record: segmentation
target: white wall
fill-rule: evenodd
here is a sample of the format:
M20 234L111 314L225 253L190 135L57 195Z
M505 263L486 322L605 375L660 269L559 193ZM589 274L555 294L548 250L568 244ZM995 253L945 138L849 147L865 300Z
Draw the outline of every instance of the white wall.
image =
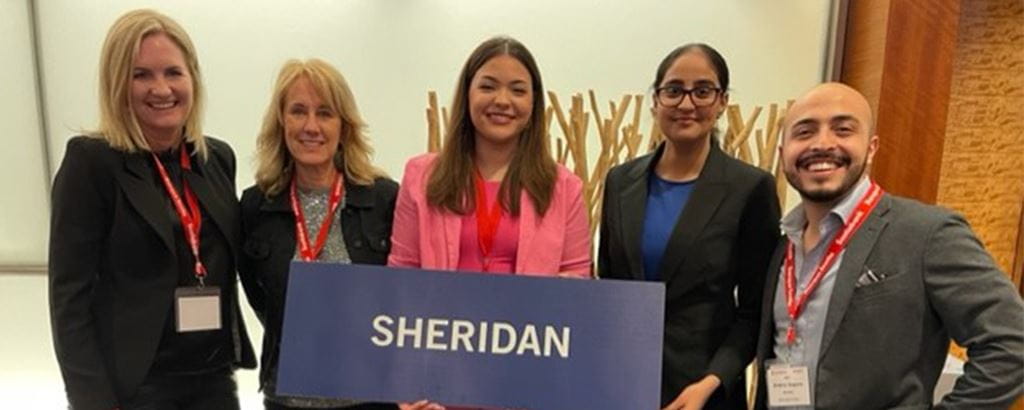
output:
M370 130L378 164L398 179L405 159L424 150L426 90L438 90L442 103L447 105L459 70L471 50L487 36L506 33L522 40L536 56L547 88L567 98L570 93L594 88L602 99L618 99L622 94L647 92L659 60L674 47L692 41L709 42L725 55L733 69L733 101L747 106L784 101L820 81L829 2L816 0L786 2L739 0L696 1L490 0L386 0L286 2L274 0L224 1L183 0L172 2L136 0L109 0L100 5L93 1L49 0L40 3L41 34L53 165L59 165L66 140L78 130L94 126L97 115L96 96L97 60L106 29L117 16L133 7L154 6L178 20L188 30L197 46L209 93L205 131L229 141L240 158L239 189L252 184L251 161L255 137L277 69L286 58L319 56L335 64L348 78Z
M4 191L0 198L0 264L38 264L45 260L46 242L48 235L48 180L43 159L42 135L37 107L37 94L28 4L28 0L0 0L0 122L3 126L2 148L0 152L0 185Z
M715 1L617 0L502 1L494 0L369 0L284 2L275 0L205 1L108 0L104 1L37 0L39 27L50 160L54 172L61 162L67 139L97 124L97 59L106 30L119 14L134 8L155 7L176 19L189 31L198 48L208 90L205 132L229 141L239 158L238 189L251 185L254 141L277 69L286 58L321 57L335 64L347 77L368 123L378 165L399 179L405 159L424 150L426 91L436 89L447 106L458 70L471 50L483 39L496 34L509 34L522 40L535 53L548 89L568 100L570 94L594 88L601 100L617 100L623 93L646 93L659 60L673 48L687 42L704 41L723 52L732 68L732 101L746 107L784 101L819 81L823 67L828 15L828 1L719 0ZM27 0L0 0L0 87L0 115L8 132L6 149L0 152L0 169L12 194L0 197L0 264L45 264L48 207L34 76Z

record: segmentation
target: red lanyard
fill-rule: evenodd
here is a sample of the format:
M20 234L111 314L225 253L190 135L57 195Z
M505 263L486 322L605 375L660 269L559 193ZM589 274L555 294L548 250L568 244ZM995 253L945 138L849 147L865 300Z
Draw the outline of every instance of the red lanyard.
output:
M318 231L316 243L312 246L310 244L306 222L301 205L298 198L296 185L294 177L293 179L290 192L291 204L296 223L296 235L299 247L300 257L305 261L316 261L326 243L331 224L335 213L340 203L344 191L341 173L337 173L335 177L332 190L329 199L328 211L324 218Z
M487 208L487 196L485 183L478 169L477 169L474 176L476 203L475 211L477 224L477 230L478 242L483 259L483 271L488 271L490 261L489 256L493 250L493 246L498 226L502 216L502 211L500 198L496 198L491 207Z
M187 209L171 180L166 170L155 153L151 153L165 188L173 203L175 210L178 215L195 261L194 273L202 287L207 271L200 258L200 248L201 214L198 202L193 192L184 178L182 178L182 186ZM183 172L191 170L191 162L186 148L183 144L180 149L180 164Z
M795 342L796 334L795 324L807 303L810 295L814 292L827 272L847 245L852 237L858 230L878 203L883 192L879 185L873 182L868 190L860 200L849 221L830 243L827 251L818 264L807 286L797 299L795 293L796 281L794 255L794 244L789 242L786 250L784 268L785 295L790 322L787 332L787 342L791 344Z

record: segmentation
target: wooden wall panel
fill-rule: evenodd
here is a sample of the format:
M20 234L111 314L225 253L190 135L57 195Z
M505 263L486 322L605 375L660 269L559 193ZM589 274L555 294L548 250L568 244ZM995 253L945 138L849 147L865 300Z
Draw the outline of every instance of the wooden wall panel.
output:
M960 2L956 0L900 0L891 3L885 53L885 62L878 105L877 130L880 137L880 149L875 158L872 174L889 192L931 203L935 203L946 130L947 109L953 68L950 63L955 55Z
M882 80L882 71L885 64L885 51L890 3L891 0L855 0L848 3L846 30L842 51L840 80L863 93L871 105L873 112L877 112Z

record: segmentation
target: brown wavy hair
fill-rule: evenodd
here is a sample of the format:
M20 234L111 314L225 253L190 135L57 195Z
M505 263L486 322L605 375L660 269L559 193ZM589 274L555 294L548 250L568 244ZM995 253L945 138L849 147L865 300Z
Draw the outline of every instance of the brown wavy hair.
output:
M473 181L475 144L475 130L469 111L468 95L473 77L484 64L496 56L507 55L519 61L527 70L531 77L533 98L533 107L527 124L520 136L508 170L500 186L498 199L505 210L513 215L518 215L520 208L520 192L525 191L540 215L544 215L550 204L557 175L556 165L551 155L544 127L545 96L540 73L532 54L521 42L509 37L500 36L487 39L473 51L462 68L451 105L452 109L451 125L446 133L444 145L431 171L427 187L427 200L430 205L459 214L466 214L473 210L475 190Z

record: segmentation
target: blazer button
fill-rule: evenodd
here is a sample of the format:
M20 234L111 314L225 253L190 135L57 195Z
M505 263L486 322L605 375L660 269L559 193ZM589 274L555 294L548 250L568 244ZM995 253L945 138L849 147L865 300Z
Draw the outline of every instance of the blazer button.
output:
M386 239L381 239L380 243L380 247L383 248L387 247L388 243L388 240Z
M360 239L356 239L353 244L355 248L361 248L363 245L363 241Z

